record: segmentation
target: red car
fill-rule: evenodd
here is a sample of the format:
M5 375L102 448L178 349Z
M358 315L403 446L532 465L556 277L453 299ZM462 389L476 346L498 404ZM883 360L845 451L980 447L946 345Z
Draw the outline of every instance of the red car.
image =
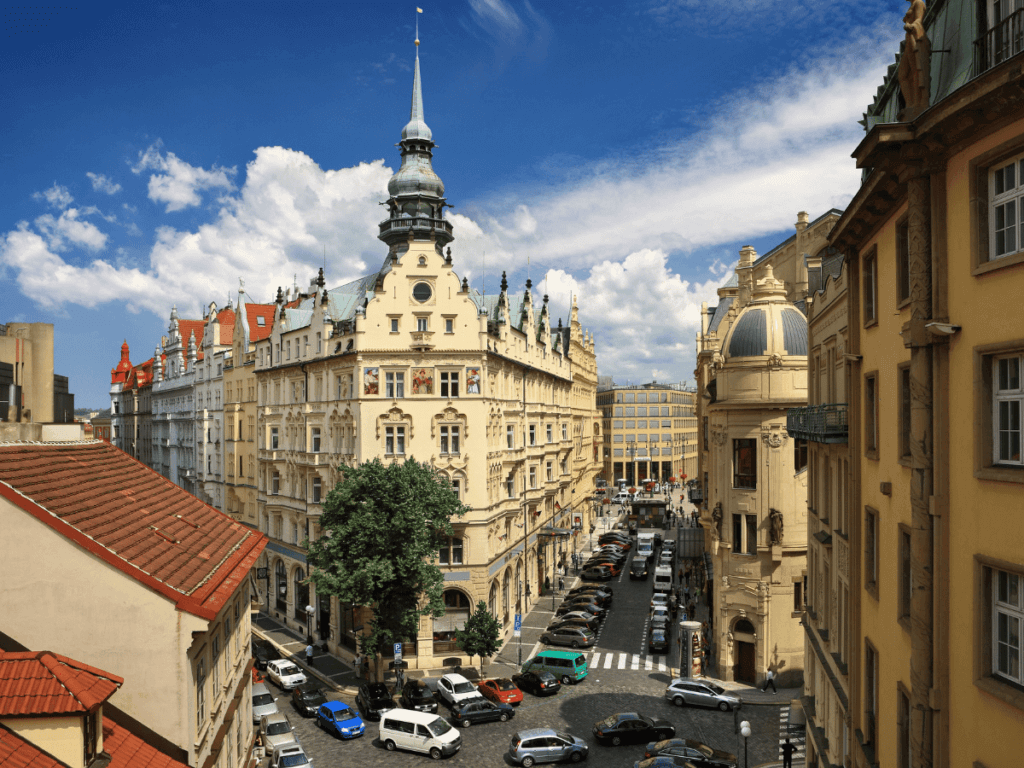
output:
M486 679L478 684L478 689L481 694L488 699L495 702L515 705L523 702L523 693L510 679L504 678Z

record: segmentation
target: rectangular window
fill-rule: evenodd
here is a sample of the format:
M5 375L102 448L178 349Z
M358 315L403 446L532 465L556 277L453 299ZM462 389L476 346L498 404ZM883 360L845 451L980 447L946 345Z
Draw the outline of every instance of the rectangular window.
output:
M536 446L536 425L532 424L528 426L529 446Z
M321 430L318 426L311 428L311 453L319 453L321 450Z
M804 581L796 581L794 584L794 599L793 612L801 612L804 608L803 600L804 590Z
M797 473L806 469L808 464L808 441L799 437L794 440L794 469Z
M898 603L899 618L909 619L911 610L912 584L911 553L911 530L902 524L899 527L899 599Z
M278 427L270 427L270 450L278 450L279 446L279 431Z
M221 650L219 633L215 633L212 642L212 656L211 660L212 680L212 685L214 700L218 696L220 673L220 664Z
M391 333L399 333L399 318L390 318L390 325Z
M1021 374L1024 367L1024 356L1017 354L1010 357L999 358L993 361L993 463L1019 466L1023 464L1021 454L1022 429L1021 424L1021 412L1024 405L1024 391Z
M443 455L458 455L460 452L460 426L440 426L440 453Z
M618 417L622 417L623 415L623 407L621 406L615 406L614 411L614 416Z
M756 439L752 438L733 439L733 453L734 487L738 488L757 489L757 462Z
M451 482L451 486L454 493L457 498L461 500L461 481L458 479L452 479Z
M385 453L388 455L405 455L405 427L385 427Z
M549 482L553 481L554 477L553 476L553 463L550 461L546 461L546 480Z
M439 565L459 565L463 564L463 539L458 537L446 539L441 546L439 552Z
M206 718L206 693L205 689L206 675L205 660L201 659L197 661L196 672L196 700L197 722L197 732L201 730Z
M876 372L865 376L864 419L864 436L865 454L870 458L878 459L878 408L879 404L878 389L878 377Z
M506 440L508 449L514 449L515 445L515 441L514 438L515 434L515 430L514 425L507 425L506 430Z
M404 398L404 373L396 372L385 372L385 379L386 397L395 399Z
M417 317L417 332L426 332L428 329L427 318L423 317Z
M562 423L561 428L561 433L563 441L568 439L567 427L567 423Z
M506 489L508 498L515 498L515 491L514 474L510 474L506 479Z
M448 372L442 371L440 374L440 395L443 397L455 398L459 397L459 372Z
M454 333L454 320L450 318L445 318L445 331L448 335Z
M867 639L865 645L865 687L864 692L865 724L865 742L876 746L877 730L879 674L877 652Z
M1024 209L1024 168L1024 156L1019 156L1006 163L990 171L989 192L989 225L990 259L998 259L1021 251L1020 220L1019 212Z
M553 442L553 424L546 424L546 442L549 443Z
M732 553L742 554L743 550L743 515L735 513L732 516L733 539L732 544Z
M865 515L864 544L865 548L864 557L865 557L864 572L866 588L877 597L878 583L878 512L870 508L866 508Z
M899 384L899 443L898 447L901 459L908 460L911 454L911 393L910 370L909 364L898 367L897 372Z
M1022 652L1021 634L1024 629L1024 579L1019 574L992 568L992 673L1019 685L1024 684L1024 656Z
M757 515L745 515L746 527L746 531L745 550L748 555L757 555Z
M532 489L537 487L536 472L536 467L532 465L529 469L529 487Z
M897 717L898 750L897 757L897 768L912 768L910 731L911 723L911 708L909 695L902 685L897 685L898 704Z
M909 228L908 223L906 218L896 226L896 242L897 304L901 305L910 299L909 250Z
M638 406L636 415L639 417L647 417L647 408Z
M862 299L864 315L863 319L864 325L869 325L877 322L877 266L875 253L873 252L863 258L862 269L863 294Z
M314 477L312 480L312 503L321 503L322 485L322 480L318 477Z
M625 417L635 417L636 413L635 412L635 408L628 405L625 409Z
M280 490L280 474L276 470L272 472L271 485L271 495L278 495Z

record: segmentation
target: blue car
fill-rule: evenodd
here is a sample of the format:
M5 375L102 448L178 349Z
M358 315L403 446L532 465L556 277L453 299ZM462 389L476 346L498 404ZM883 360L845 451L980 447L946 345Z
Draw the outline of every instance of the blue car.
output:
M343 739L350 739L363 735L365 731L365 724L358 713L354 712L349 706L339 701L329 701L320 706L316 714L317 725L324 730Z

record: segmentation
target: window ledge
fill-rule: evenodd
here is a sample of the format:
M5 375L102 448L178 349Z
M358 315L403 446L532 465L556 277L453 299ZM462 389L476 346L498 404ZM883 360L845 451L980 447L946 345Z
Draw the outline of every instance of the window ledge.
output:
M898 459L897 463L904 467L911 468L911 458L908 454L907 456L903 456Z
M989 480L1018 483L1024 483L1024 467L996 466L987 466L976 469L974 473L975 478L983 480Z
M865 458L877 461L879 460L879 453L877 449L872 450L865 450L864 455Z
M867 582L865 585L865 591L870 595L877 601L879 600L878 582Z
M985 676L975 680L975 685L984 692L1009 704L1020 710L1024 711L1024 689L1019 688L1008 681L1004 681L993 676Z
M979 276L1002 268L1024 263L1024 250L1015 254L985 261L972 269L971 274L974 276Z
M876 316L865 321L864 322L863 326L865 329L868 328L873 327L878 325L878 320Z
M902 629L908 633L908 634L912 632L910 617L909 615L902 615L904 616L899 616L897 620Z

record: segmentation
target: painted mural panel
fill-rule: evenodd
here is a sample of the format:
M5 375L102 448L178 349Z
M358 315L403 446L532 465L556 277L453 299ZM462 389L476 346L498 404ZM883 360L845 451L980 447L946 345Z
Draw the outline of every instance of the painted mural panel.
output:
M428 395L433 394L433 368L419 368L413 370L412 389L412 395Z
M364 395L375 395L379 394L379 368L373 367L371 368L365 368L363 382Z
M466 368L467 394L480 394L480 368Z

